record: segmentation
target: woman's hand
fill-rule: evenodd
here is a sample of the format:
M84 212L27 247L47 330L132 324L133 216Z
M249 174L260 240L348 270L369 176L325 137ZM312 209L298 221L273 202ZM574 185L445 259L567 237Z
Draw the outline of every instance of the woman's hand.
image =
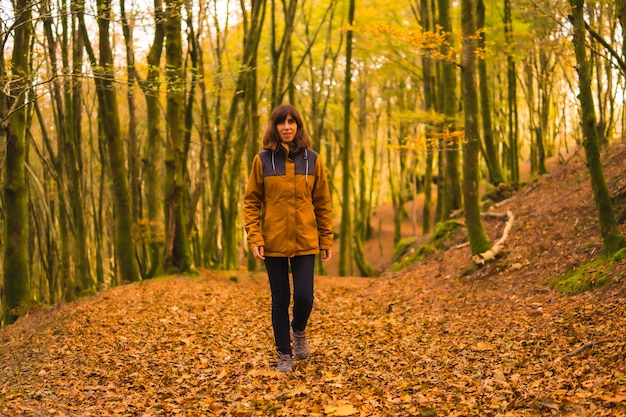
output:
M328 249L324 249L322 250L321 251L321 259L323 263L325 263L329 261L332 257L332 250Z
M256 246L258 247L253 247L252 250L254 257L258 259L263 260L265 259L264 252L264 247L262 246Z

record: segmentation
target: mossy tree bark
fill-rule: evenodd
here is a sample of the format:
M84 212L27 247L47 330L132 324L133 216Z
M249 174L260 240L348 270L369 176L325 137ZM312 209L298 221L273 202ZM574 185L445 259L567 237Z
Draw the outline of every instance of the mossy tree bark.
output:
M343 206L341 211L340 246L338 272L340 276L347 276L347 267L351 262L350 249L352 245L352 239L353 235L352 226L352 215L351 204L352 200L351 191L351 168L352 148L350 126L351 91L352 69L353 30L349 27L346 32L346 65L344 77L343 128L343 142L341 159L342 163L342 194ZM355 0L349 0L348 24L350 27L353 23L355 14Z
M442 99L442 110L447 119L443 129L445 134L442 143L445 160L445 178L440 178L443 182L443 194L438 197L442 199L442 204L439 221L448 220L451 212L462 207L462 196L460 175L459 171L460 145L457 137L453 135L456 130L455 122L458 108L456 68L454 62L442 62L441 67L442 75L439 86ZM448 34L447 39L450 45L443 45L441 51L443 55L448 55L454 39L452 32L452 25L450 15L450 0L438 0L439 16L439 24L442 30Z
M432 218L431 212L432 200L433 166L435 153L437 148L437 143L431 137L435 129L431 126L426 126L426 133L427 139L426 148L424 186L424 200L422 212L422 232L425 236L431 232ZM434 66L432 60L427 58L422 61L422 68L424 92L424 109L427 113L436 111L436 86ZM422 27L424 31L429 31L433 30L433 19L428 0L420 0L420 4L419 8Z
M591 183L599 218L599 225L605 251L609 256L626 246L626 238L619 230L616 223L610 196L604 175L600 152L600 145L597 130L594 103L591 89L590 72L586 55L586 42L584 14L584 0L569 0L572 7L572 21L574 29L573 42L576 57L579 88L579 98L582 116L583 143L587 156L587 164L590 175Z
M168 0L166 4L165 21L166 80L167 90L166 116L167 132L165 159L165 188L166 202L165 206L166 220L166 242L163 262L165 271L187 272L191 270L192 260L189 240L187 234L187 210L186 197L188 197L187 173L185 165L185 128L184 123L185 99L185 78L183 70L182 41L182 7L183 3L177 0Z
M148 70L146 80L139 83L143 91L146 103L147 125L148 135L144 150L143 163L144 177L144 189L147 213L147 224L146 229L149 263L145 267L145 278L152 278L161 274L165 240L163 200L163 182L161 172L163 160L163 153L161 123L161 108L159 100L160 86L160 64L165 36L165 29L163 20L164 10L160 0L154 0L154 10L155 16L153 41L147 57Z
M519 183L520 178L519 163L519 147L518 143L519 131L519 124L517 102L517 77L515 61L513 54L514 47L513 44L513 27L511 9L511 0L504 0L504 27L505 37L509 50L507 57L507 65L508 121L509 154L508 158L510 174L510 181L513 183Z
M29 270L28 237L29 226L28 213L28 194L25 170L26 156L27 106L25 106L27 93L30 87L31 79L29 70L32 34L31 18L32 14L32 3L27 0L17 0L13 3L14 7L15 24L11 65L12 83L8 95L4 90L1 94L0 115L8 120L3 126L6 136L5 172L3 192L5 214L3 235L4 243L3 265L2 318L5 324L13 323L18 317L19 309L32 301ZM2 76L6 75L3 67Z
M489 81L486 61L484 55L477 60L480 95L480 107L482 119L484 151L485 160L489 173L490 182L495 185L506 182L498 154L498 148L493 133L491 111L491 102L489 88ZM478 40L478 47L484 49L486 45L486 34L484 29L485 21L485 6L483 0L477 0L476 9L476 26L479 31Z
M82 37L94 71L98 104L99 125L109 159L112 190L115 212L115 243L114 248L120 275L118 282L131 282L140 280L139 270L136 259L136 250L133 235L134 226L132 212L132 205L129 187L124 147L121 135L119 112L115 86L113 56L110 35L110 24L112 20L112 9L110 0L97 0L98 15L97 19L99 30L99 63L96 59L83 18L80 22Z
M489 249L490 243L483 226L480 213L478 157L480 148L478 95L476 85L476 27L474 15L474 4L472 0L462 0L462 23L463 39L461 63L462 67L461 75L464 117L465 125L465 140L463 148L463 183L465 218L472 255L476 255Z

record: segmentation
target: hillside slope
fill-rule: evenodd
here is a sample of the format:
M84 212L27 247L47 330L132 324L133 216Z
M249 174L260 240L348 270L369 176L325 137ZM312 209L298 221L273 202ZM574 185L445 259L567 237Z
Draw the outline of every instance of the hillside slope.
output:
M174 277L118 287L72 303L37 312L0 331L0 414L8 416L161 416L264 416L268 415L349 416L544 416L614 416L626 414L625 261L587 271L590 276L609 276L613 282L591 292L571 296L551 289L545 282L601 256L602 249L589 182L582 157L575 156L492 210L498 212L512 211L516 219L501 257L477 271L470 272L471 261L462 228L440 251L396 274L387 273L376 279L323 276L316 279L316 301L308 330L313 353L309 361L298 361L293 375L276 373L271 333L269 289L264 273L203 271L198 278ZM605 157L607 181L616 196L626 190L626 146L617 146ZM491 237L501 233L501 223L485 220ZM617 200L616 210L623 220L624 205Z

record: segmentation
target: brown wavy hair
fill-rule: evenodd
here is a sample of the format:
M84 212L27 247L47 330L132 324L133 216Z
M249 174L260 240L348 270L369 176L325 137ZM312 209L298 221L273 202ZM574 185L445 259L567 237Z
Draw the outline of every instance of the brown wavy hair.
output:
M267 150L276 151L277 148L281 141L278 131L277 125L283 122L290 116L296 121L297 127L297 131L293 142L295 145L295 152L305 149L310 149L311 145L311 140L304 125L302 117L295 107L290 104L282 104L275 108L272 113L264 134L263 137L263 149Z

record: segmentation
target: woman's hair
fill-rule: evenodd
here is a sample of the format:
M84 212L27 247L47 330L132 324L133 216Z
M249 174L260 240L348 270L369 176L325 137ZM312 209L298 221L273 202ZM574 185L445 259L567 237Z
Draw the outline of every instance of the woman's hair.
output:
M277 148L281 141L277 128L277 125L283 122L290 116L296 121L297 129L293 143L295 146L295 153L303 149L309 149L311 146L311 140L303 123L302 117L295 107L289 104L282 104L275 108L273 111L263 137L263 149L267 150L276 151Z

